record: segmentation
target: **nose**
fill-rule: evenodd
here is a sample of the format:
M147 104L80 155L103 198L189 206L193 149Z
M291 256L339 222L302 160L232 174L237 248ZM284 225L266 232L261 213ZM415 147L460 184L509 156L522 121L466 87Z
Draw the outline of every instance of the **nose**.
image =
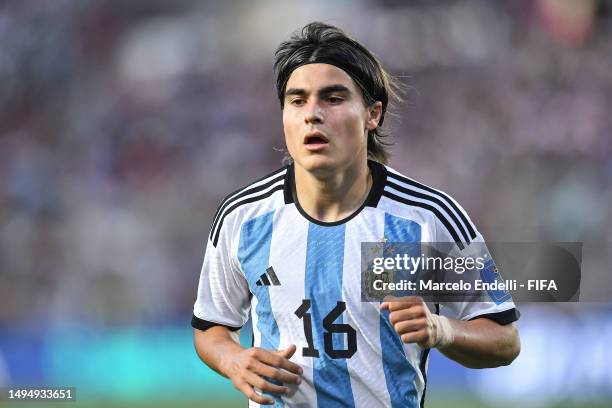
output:
M306 124L319 124L323 123L324 119L322 110L318 102L313 102L308 109L305 114L305 120Z

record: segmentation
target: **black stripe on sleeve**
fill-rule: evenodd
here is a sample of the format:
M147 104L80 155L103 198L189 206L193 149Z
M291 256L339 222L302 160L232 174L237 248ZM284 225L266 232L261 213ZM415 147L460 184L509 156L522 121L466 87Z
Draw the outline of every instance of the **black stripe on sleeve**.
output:
M479 315L469 319L471 321L480 318L485 318L496 322L501 325L506 325L518 320L520 317L520 313L518 309L514 308L502 312L485 314Z
M464 249L465 246L460 239L455 229L450 225L448 221L440 212L437 208L431 205L424 203L418 202L402 197L396 195L386 190L383 193L383 195L389 198L402 203L426 209L433 212L440 220L446 228L450 234L454 241L460 249Z
M260 178L247 185L236 190L227 195L221 202L214 215L213 220L217 219L222 210L222 206L226 203L225 202L233 198L234 195L242 191L247 189L254 184L262 181L284 171L287 167L282 167L284 168L279 169Z
M406 188L389 181L388 180L387 185L392 188L405 194L426 200L438 204L450 217L457 227L459 231L463 237L466 243L470 243L470 238L461 223L458 219L453 211L443 202L439 199L431 195L420 193Z
M235 204L227 210L225 214L221 218L216 232L214 236L213 242L213 246L216 247L219 237L223 222L227 215L228 215L237 208L243 205L261 200L265 198L269 197L277 191L281 190L284 188L283 184L279 184L265 193L261 195L249 198Z
M219 326L224 327L230 330L231 331L236 331L240 329L242 327L235 327L200 319L194 315L192 317L191 323L192 327L200 330L205 331L211 328L212 327Z
M464 223L468 229L471 238L474 239L476 238L476 233L472 225L462 210L460 210L453 200L448 197L447 195L428 186L394 173L388 171L388 177L393 178L411 186L416 187L429 192L440 197L450 205L457 213Z
M246 187L243 191L238 194L231 197L223 201L216 213L211 229L210 237L212 238L218 225L220 216L227 207L244 196L262 191L266 189L275 183L279 181L284 179L285 175L281 174L280 176L276 177L261 185L251 188Z

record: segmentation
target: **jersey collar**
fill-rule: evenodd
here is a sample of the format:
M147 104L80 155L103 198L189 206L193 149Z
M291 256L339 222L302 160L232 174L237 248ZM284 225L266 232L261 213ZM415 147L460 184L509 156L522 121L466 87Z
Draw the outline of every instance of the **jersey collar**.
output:
M285 204L289 204L294 203L299 212L309 221L319 225L328 226L333 226L343 224L356 216L365 206L376 208L383 192L387 176L387 171L384 165L378 162L372 160L368 160L368 165L371 170L373 181L369 194L363 204L349 216L337 221L331 222L325 222L314 219L304 211L297 199L295 188L295 183L294 162L287 167L284 183L284 198Z

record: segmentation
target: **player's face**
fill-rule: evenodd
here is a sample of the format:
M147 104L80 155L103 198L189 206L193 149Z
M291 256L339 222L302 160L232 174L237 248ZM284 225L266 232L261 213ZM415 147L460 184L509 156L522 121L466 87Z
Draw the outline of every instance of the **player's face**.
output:
M367 131L376 128L380 115L380 101L371 107L365 106L361 92L352 79L345 71L332 65L319 63L305 65L295 69L288 80L284 99L283 122L286 143L289 153L296 163L307 171L328 173L337 171L355 164L364 165L367 159Z

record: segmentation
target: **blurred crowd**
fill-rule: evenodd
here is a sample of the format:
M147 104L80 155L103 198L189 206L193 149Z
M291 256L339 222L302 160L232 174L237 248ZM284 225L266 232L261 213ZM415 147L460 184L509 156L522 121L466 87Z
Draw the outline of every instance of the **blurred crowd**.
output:
M405 84L404 103L397 106L387 124L395 139L391 167L451 194L463 205L486 238L499 241L537 240L585 242L584 273L607 274L611 249L612 197L612 3L608 1L400 1L312 2L290 5L285 2L54 0L27 1L9 0L0 3L0 325L79 321L98 325L145 324L190 318L210 222L217 204L227 193L280 166L284 146L280 111L274 88L272 62L274 47L294 30L314 19L339 25L381 57L383 64ZM606 287L584 287L595 294Z

